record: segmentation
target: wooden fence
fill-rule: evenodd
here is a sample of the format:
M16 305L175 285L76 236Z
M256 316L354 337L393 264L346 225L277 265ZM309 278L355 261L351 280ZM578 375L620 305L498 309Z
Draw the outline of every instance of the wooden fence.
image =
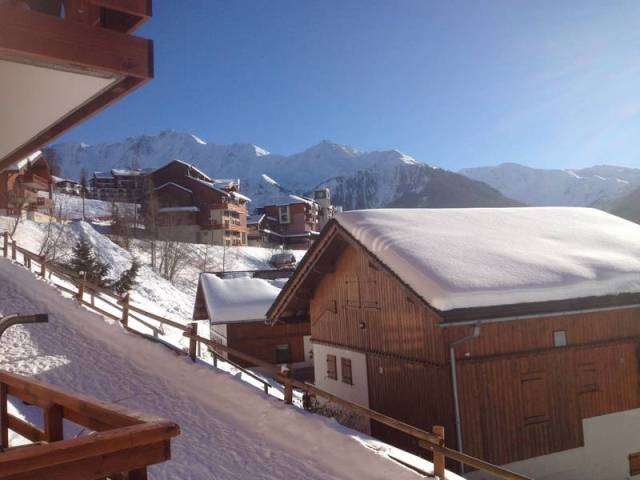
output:
M446 458L489 473L499 479L512 480L531 480L530 478L484 461L445 446L443 428L436 425L431 433L358 404L345 400L306 382L302 382L292 378L290 372L283 372L278 366L199 335L196 322L185 325L147 311L131 303L129 293L121 296L103 287L92 285L71 271L47 263L46 258L18 246L15 241L10 241L5 231L3 245L4 258L10 250L12 260L17 260L17 253L23 254L24 266L31 269L33 263L40 265L39 274L45 278L47 271L52 272L74 286L76 291L54 283L57 287L74 295L79 302L101 314L121 322L124 328L133 333L158 341L155 335L151 337L129 327L129 319L132 318L146 326L159 332L158 328L141 319L140 315L182 331L183 336L189 338L188 356L195 362L198 356L198 347L203 344L212 354L215 360L230 355L258 367L267 373L283 387L285 404L292 404L294 388L303 393L303 406L307 405L310 398L321 398L337 405L347 411L382 424L406 434L416 439L421 447L431 452L433 456L434 473L439 479L444 479L445 463ZM225 358L224 361L230 363L239 370L262 383L265 393L269 393L270 384L246 369L236 365ZM102 301L108 300L109 305L118 310L119 316L98 307L94 301L97 294ZM176 347L161 341L164 346L179 351ZM85 296L89 292L92 300L86 301Z

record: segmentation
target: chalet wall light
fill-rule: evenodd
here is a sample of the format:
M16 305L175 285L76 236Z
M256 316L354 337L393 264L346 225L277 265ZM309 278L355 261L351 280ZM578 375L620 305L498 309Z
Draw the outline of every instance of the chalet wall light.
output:
M366 325L364 321L360 321L359 324L359 328L363 330L366 328Z

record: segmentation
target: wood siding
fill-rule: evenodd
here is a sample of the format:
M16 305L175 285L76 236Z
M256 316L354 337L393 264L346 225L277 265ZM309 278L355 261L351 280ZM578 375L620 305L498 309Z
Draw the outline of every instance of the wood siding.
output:
M409 298L405 289L391 276L373 265L365 254L351 246L346 248L336 265L334 273L326 273L316 288L310 303L310 315L314 340L330 343L369 352L376 352L426 362L441 363L445 362L445 354L436 316Z
M261 322L252 322L248 323L227 324L227 338L228 346L271 363L276 363L276 346L288 344L291 357L291 363L303 362L305 358L303 337L310 334L310 327L308 323L286 324L281 323L271 326ZM229 357L242 366L248 366L245 362Z
M578 447L583 445L582 419L640 407L640 392L638 386L638 373L637 340L622 340L590 346L556 348L533 354L501 355L494 358L462 361L458 363L462 427L465 452L498 465Z

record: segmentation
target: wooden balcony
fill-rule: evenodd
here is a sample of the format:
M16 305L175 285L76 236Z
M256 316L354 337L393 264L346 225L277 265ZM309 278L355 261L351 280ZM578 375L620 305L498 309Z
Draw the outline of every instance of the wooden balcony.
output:
M25 157L93 114L124 96L153 77L153 42L134 36L130 33L151 16L151 0L14 0L10 2L0 2L0 82L3 86L0 93L0 169Z
M83 395L75 395L37 380L0 370L0 480L89 480L93 479L130 480L147 480L147 466L170 460L170 439L179 435L179 427L172 422L135 413L120 406L108 404ZM8 397L13 397L42 409L44 429L40 429L8 413ZM82 435L64 439L63 420L85 427ZM9 429L34 443L21 446L9 445Z

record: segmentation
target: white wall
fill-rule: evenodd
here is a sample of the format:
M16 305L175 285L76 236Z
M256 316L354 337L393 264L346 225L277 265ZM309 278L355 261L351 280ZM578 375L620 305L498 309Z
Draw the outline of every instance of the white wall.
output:
M313 343L313 353L315 380L316 386L346 400L368 407L369 403L368 389L366 356L362 353L336 347ZM353 385L346 384L342 381L341 372L341 358L346 358L351 359L352 369ZM337 381L327 377L326 364L326 358L328 354L335 355L337 360Z
M630 478L628 454L640 452L640 408L583 420L584 434L584 447L568 450L505 465L506 468L539 480L611 480L640 479L640 474ZM475 480L494 479L490 475L474 472L466 477Z

